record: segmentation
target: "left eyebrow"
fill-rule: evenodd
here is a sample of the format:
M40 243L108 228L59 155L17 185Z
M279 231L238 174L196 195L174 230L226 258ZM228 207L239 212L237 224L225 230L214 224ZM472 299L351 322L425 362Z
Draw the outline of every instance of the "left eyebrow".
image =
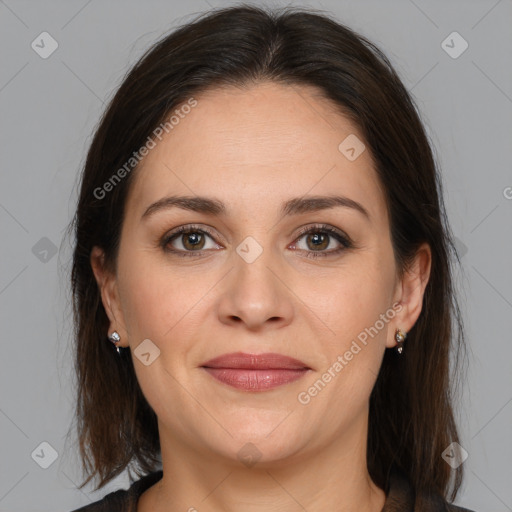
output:
M342 196L310 196L290 199L283 203L280 213L284 216L296 215L330 209L338 207L351 208L361 213L369 220L370 216L367 210L359 203L349 198ZM143 213L141 219L147 218L159 211L175 207L186 210L218 216L227 215L227 207L223 202L217 199L200 196L170 196L161 199L150 205Z
M369 220L370 216L367 210L359 203L349 198L342 196L311 196L309 197L294 198L284 203L282 209L282 215L295 215L304 213L313 212L340 207L342 207L354 209L362 214Z

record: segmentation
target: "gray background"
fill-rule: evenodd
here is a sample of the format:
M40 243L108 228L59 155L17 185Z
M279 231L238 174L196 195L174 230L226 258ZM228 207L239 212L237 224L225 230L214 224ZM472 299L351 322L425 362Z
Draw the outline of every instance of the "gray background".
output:
M63 236L73 212L78 174L93 130L105 105L127 70L151 43L192 14L231 3L212 0L177 1L0 1L0 136L1 140L0 209L1 243L0 305L1 317L0 400L0 511L67 511L98 499L111 490L128 485L126 474L95 494L75 486L81 480L74 438L66 438L73 412L70 305L67 281L71 251ZM436 150L443 177L448 211L462 257L463 271L457 274L470 349L468 379L464 381L458 410L463 446L468 453L465 482L456 503L481 511L512 511L512 373L511 369L512 263L512 174L512 0L450 1L326 1L301 4L326 10L379 45L390 58L416 100ZM30 45L45 30L59 43L56 51L44 60ZM455 30L469 43L468 50L453 59L440 44ZM48 469L41 468L30 455L39 452L41 462L51 454L38 446L45 440L59 455ZM461 41L454 39L452 52L460 49Z

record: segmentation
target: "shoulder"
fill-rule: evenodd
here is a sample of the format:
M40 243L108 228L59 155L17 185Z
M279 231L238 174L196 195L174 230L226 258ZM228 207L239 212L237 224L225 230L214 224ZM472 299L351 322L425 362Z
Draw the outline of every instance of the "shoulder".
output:
M478 512L476 511L472 510L451 504L447 504L447 508L448 512Z
M438 494L434 494L424 498L417 501L423 505L426 512L478 512L471 509L468 509L461 506L456 505L445 500L442 496ZM421 511L424 509L420 507Z
M448 502L439 493L433 492L417 492L412 485L405 473L394 464L390 474L387 496L385 504L381 512L399 512L412 510L426 512L478 512Z
M127 510L131 503L128 491L124 490L118 490L107 495L102 499L73 511L71 512L105 512L110 511L115 512L119 511L119 512Z
M432 496L431 495L429 504L430 508L427 507L429 511L432 510L432 512L478 512L471 509L468 509L461 506L456 505L447 501L441 496L438 494L436 494Z
M163 472L159 470L146 475L140 479L132 483L129 489L122 489L110 493L100 500L80 508L72 511L73 512L135 512L137 503L139 498L143 493L146 490L162 478Z
M419 510L425 510L425 512L478 512L473 510L462 507L449 502L439 494L434 494L416 496L417 502L420 505Z

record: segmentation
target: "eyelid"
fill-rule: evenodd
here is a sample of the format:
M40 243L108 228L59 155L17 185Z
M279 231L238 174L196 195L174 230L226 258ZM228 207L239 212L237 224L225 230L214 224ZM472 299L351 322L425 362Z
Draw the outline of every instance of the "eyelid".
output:
M313 258L339 254L342 251L354 247L354 244L349 236L341 230L330 225L321 223L314 223L301 228L295 236L291 245L294 245L305 235L312 232L323 232L330 236L335 238L342 247L337 249L332 249L328 251L309 251L300 249L297 251L307 252L309 257ZM217 236L213 229L207 225L187 224L174 229L164 235L159 244L168 252L184 256L189 255L202 255L202 253L210 251L210 249L194 251L184 251L177 249L165 249L171 240L181 234L193 232L202 232L206 234L213 240L215 244L220 245L216 240ZM316 253L319 256L309 256Z
M321 232L326 232L332 235L336 235L344 240L348 245L352 245L353 243L349 236L343 231L330 225L321 223L315 223L312 225L308 225L305 227L301 228L296 236L295 241L300 238L305 234L316 231Z
M159 243L164 248L168 245L172 238L174 238L181 234L192 232L203 232L207 234L217 245L221 245L216 241L217 236L216 232L210 227L206 225L190 224L186 224L178 227L164 234ZM191 251L169 250L169 252L177 252L181 253L186 252L192 253L193 252L199 253L202 251Z
M338 256L343 252L349 249L354 249L356 246L348 235L341 230L330 225L321 223L316 223L318 224L309 225L303 228L302 227L292 243L293 247L305 235L318 232L325 233L330 237L335 239L340 245L337 249L333 249L326 251L319 251L299 249L300 252L304 252L306 257L312 259L318 259L323 257Z

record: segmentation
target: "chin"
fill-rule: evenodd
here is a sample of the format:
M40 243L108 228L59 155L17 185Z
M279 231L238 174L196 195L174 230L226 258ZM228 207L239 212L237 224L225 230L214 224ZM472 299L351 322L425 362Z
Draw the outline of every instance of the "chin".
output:
M295 454L304 443L304 433L302 428L289 418L285 419L288 413L278 415L270 415L266 414L262 417L244 414L236 421L226 421L223 425L233 436L225 435L220 439L213 441L212 449L221 453L225 457L238 461L249 466L254 461L258 462L259 467L266 463L273 464L287 459Z

